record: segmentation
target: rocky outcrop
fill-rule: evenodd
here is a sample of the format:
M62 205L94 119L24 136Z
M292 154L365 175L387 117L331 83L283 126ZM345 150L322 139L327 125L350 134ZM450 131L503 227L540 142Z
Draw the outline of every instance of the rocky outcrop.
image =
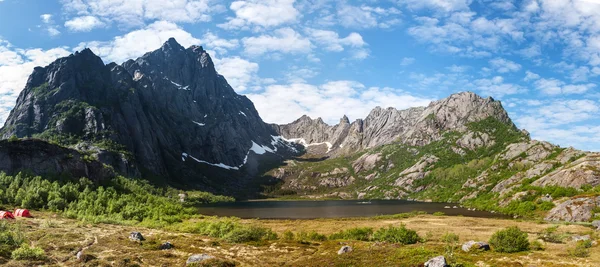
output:
M552 185L564 187L569 187L580 188L584 185L588 185L595 186L600 185L600 154L594 153L583 157L554 171L535 181L532 185L541 186L548 186Z
M462 248L463 251L468 252L472 251L473 250L483 250L485 251L490 250L490 247L488 243L480 241L477 242L472 240L463 244L461 248Z
M482 120L488 117L492 117L516 129L500 102L490 98L483 98L471 92L454 94L443 100L432 102L429 106L399 110L392 108L384 109L380 107L374 108L364 120L358 119L351 124L345 115L337 125L331 126L326 124L319 118L314 120L306 115L287 125L273 125L274 130L287 139L302 140L307 144L329 143L331 147L326 154L334 156L342 154L353 153L360 150L400 141L406 144L421 146L440 139L443 132L451 130L452 131L466 132L468 123ZM470 149L494 143L489 136L472 133L472 138L466 138L458 144Z
M114 177L115 173L109 168L105 168L102 163L94 159L75 150L66 148L39 140L22 140L16 141L0 140L0 170L10 174L15 174L19 172L24 171L37 175L66 175L73 178L77 178L86 177L98 182L104 180Z
M250 99L236 93L222 76L218 74L208 53L200 46L184 48L171 38L159 49L119 65L112 63L106 65L89 48L57 60L48 66L35 68L1 131L2 137L34 137L57 140L74 147L83 142L94 143L108 141L123 150L131 153L140 170L150 175L161 176L172 182L190 185L208 185L216 182L207 180L207 172L212 177L229 177L255 173L260 159L281 160L281 156L293 154L295 149L277 135L270 125L263 123Z
M353 162L352 166L355 172L358 173L364 171L370 171L376 167L376 165L381 159L382 158L381 153L378 153L374 154L365 154L363 155Z
M405 169L400 173L400 177L395 181L394 185L397 186L406 188L411 186L415 180L421 179L428 175L430 171L429 170L432 166L432 165L438 161L437 157L429 155L422 157L418 162L409 168Z
M600 197L582 197L568 200L558 205L548 212L547 217L546 215L545 220L550 221L584 222L588 221L592 218L593 214L593 209L600 205Z

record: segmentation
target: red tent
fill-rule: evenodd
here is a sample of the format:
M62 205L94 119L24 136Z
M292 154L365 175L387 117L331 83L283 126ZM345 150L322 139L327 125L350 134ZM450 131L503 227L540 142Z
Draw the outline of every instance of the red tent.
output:
M16 209L14 213L15 216L18 217L32 217L30 213L27 209Z
M7 211L0 211L0 219L14 219L14 218L13 214Z

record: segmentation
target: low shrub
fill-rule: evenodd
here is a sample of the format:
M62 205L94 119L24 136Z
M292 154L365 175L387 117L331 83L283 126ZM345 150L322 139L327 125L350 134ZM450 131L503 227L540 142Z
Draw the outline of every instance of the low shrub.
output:
M296 238L295 237L294 233L289 230L288 230L284 232L283 235L282 239L286 241L292 241Z
M436 216L443 216L446 214L443 212L441 212L437 211L439 212L434 212L433 215Z
M534 240L536 241L531 242L531 249L535 251L541 251L545 250L545 248L543 244L538 240Z
M310 232L302 232L298 233L296 239L299 241L326 241L327 239L327 237L325 235L317 233L318 232L312 231Z
M18 224L10 223L4 220L0 220L0 256L7 258L11 256L12 251L20 247L23 242L25 241L25 237Z
M341 231L330 235L329 238L331 240L341 239L342 240L352 240L367 241L371 240L371 238L373 234L373 228L367 227L360 227L358 228L353 228Z
M11 258L15 260L43 260L46 258L44 250L38 247L30 247L28 244L24 243L21 246L12 252Z
M558 233L557 232L558 226L555 226L544 229L543 232L538 235L539 238L546 242L555 243L563 243L564 236Z
M518 227L514 226L495 232L489 241L490 245L497 251L500 252L511 253L523 251L528 251L530 248L530 244L528 240L528 234L522 231Z
M574 248L568 250L569 255L573 256L574 257L581 257L579 258L589 257L590 254L589 249L592 245L592 244L591 240L586 240L582 241L578 241L575 246Z
M407 229L403 223L400 227L396 227L390 226L386 228L381 228L374 233L373 239L379 241L383 241L392 243L409 244L414 244L420 241L421 239L415 230Z
M220 259L216 258L212 258L212 259L205 260L201 262L192 263L187 265L187 266L194 267L233 267L237 266L236 262L233 261Z
M248 226L244 227L239 227L235 228L230 232L226 234L226 235L222 238L228 242L236 243L240 243L256 241L267 240L273 240L277 239L277 235L270 229L260 227L252 226Z

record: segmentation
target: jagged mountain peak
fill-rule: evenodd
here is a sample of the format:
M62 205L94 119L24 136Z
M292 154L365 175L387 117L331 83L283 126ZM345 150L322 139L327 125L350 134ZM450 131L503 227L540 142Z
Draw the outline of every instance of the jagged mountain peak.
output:
M424 145L439 139L445 131L466 131L469 123L479 121L491 117L516 129L500 102L490 97L484 98L472 92L460 92L440 100L431 102L427 107L417 107L401 110L391 107L385 108L378 106L371 110L367 117L363 120L357 120L350 124L346 115L341 119L339 124L333 126L321 125L306 116L289 124L276 126L275 128L284 138L310 140L311 143L327 143L334 144L328 153L333 155L347 153L351 153L364 149L399 141L412 145Z
M260 158L265 154L276 155L274 160L281 160L281 155L295 151L268 125L263 122L251 101L246 97L238 95L222 76L218 74L208 53L200 46L191 46L186 50L172 37L158 49L121 65L114 63L106 64L88 48L58 60L45 67L35 69L1 131L2 136L34 137L62 142L67 146L76 146L86 149L103 140L114 144L131 153L135 162L121 157L98 156L107 164L114 166L117 171L135 176L140 174L142 169L146 173L195 184L210 185L207 175L217 178L224 176L213 173L225 170L239 170L240 177L257 171Z

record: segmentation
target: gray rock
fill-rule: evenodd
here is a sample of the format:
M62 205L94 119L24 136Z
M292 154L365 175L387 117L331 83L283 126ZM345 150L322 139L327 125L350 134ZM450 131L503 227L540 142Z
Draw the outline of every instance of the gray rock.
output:
M216 257L206 254L194 254L187 259L186 264L187 265L194 263L199 263L203 261L215 258Z
M462 245L462 249L463 251L468 252L472 250L483 250L485 251L490 250L490 247L488 243L480 241L474 241L472 240L467 242Z
M591 239L590 235L573 235L572 237L572 241L576 242L580 241L584 241L589 240Z
M174 248L174 247L171 243L167 241L167 242L164 243L159 246L159 249L162 250L166 250Z
M443 256L439 256L432 258L424 263L424 267L445 267L449 266L446 261L445 257Z
M352 247L348 246L343 246L338 250L337 254L340 255L351 252L353 250Z
M600 205L600 197L580 197L582 198L571 199L564 202L558 205L548 212L544 220L551 221L559 221L578 222L589 221L592 217L594 208Z
M145 239L140 232L131 232L129 238L130 240L135 241L144 241Z
M594 227L598 230L600 230L600 220L595 220L591 223L593 227Z

